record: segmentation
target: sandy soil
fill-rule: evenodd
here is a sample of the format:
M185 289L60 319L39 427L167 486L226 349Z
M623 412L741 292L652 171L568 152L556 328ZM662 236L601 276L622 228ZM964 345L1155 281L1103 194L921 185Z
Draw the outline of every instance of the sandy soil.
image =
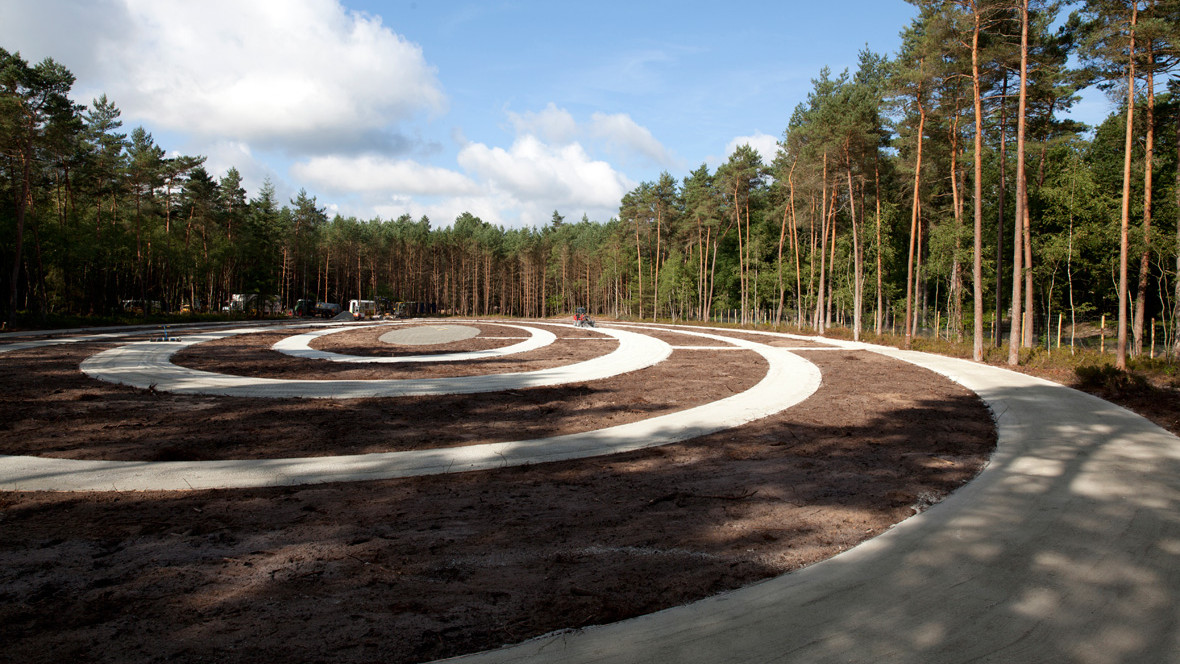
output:
M812 398L780 415L693 441L625 455L430 478L269 489L160 493L0 493L0 662L197 662L417 662L489 648L556 630L614 621L698 599L823 560L922 510L978 473L995 444L994 428L984 406L968 391L932 373L866 352L803 351L823 372L823 385ZM590 428L685 407L740 391L757 381L766 367L761 357L746 351L679 350L661 366L596 383L481 397L359 400L355 402L183 398L97 383L77 372L78 361L107 344L78 344L0 355L0 410L0 452L88 458L236 458L370 451L473 442ZM269 333L222 344L197 361L224 368L246 356L252 371L285 374L296 360L269 351ZM667 336L675 345L713 345L703 338ZM543 355L512 360L530 368L554 360ZM571 340L570 355L585 351Z

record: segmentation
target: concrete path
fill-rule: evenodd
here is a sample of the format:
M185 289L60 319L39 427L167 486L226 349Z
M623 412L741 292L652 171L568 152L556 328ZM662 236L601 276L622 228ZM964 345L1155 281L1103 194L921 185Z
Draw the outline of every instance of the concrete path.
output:
M684 333L721 340L762 355L767 360L767 372L761 381L745 391L714 402L657 417L598 430L532 440L411 451L341 456L278 459L175 462L141 462L93 461L21 456L0 456L0 490L102 491L111 490L182 490L271 486L381 479L490 469L612 454L678 442L736 426L777 413L809 397L820 385L820 373L814 364L787 351L762 344L699 332ZM609 334L642 336L635 333L603 330Z
M351 363L408 363L469 361L510 355L539 349L555 342L557 337L550 331L528 326L502 324L502 326L518 329L529 333L531 337L519 343L504 347L474 351L404 356L384 356L380 357L348 355L310 348L310 342L318 337L361 328L351 327L315 331L286 338L271 346L276 351L296 357ZM379 337L383 342L416 345L443 343L431 335L430 330L440 326L430 325L405 326ZM444 327L472 329L478 334L478 329L464 326L450 325ZM455 339L448 335L451 341L477 336L473 334ZM389 336L395 341L387 341Z
M82 371L94 379L146 389L176 393L269 398L315 398L334 399L483 393L543 386L554 386L607 378L652 366L666 359L673 352L669 344L649 336L621 330L604 329L599 332L620 341L618 347L610 353L574 364L527 372L421 379L357 380L311 380L262 378L221 374L174 365L170 359L174 353L190 345L234 335L262 331L256 327L228 331L188 335L179 343L138 342L107 350L90 357L81 364Z
M994 411L999 427L999 447L984 473L943 502L850 551L800 571L702 601L620 623L542 637L516 646L453 660L461 662L663 663L836 662L1064 662L1105 663L1180 662L1180 439L1132 413L1095 397L1026 375L950 358L836 341L830 343L881 353L946 375L978 393Z
M25 349L55 345L96 341L108 341L128 336L156 333L161 333L165 325L159 324L141 325L44 330L34 330L0 333L0 341L32 337L37 338L26 342L0 343L0 354ZM195 322L184 324L169 324L168 328L171 335L182 335L196 329L210 329L241 326L241 322ZM258 322L279 327L299 325L283 320Z
M711 664L729 662L1065 662L1094 663L1180 662L1180 439L1121 408L1085 394L1018 373L956 359L828 340L830 344L884 354L944 374L978 393L992 409L999 427L999 447L984 473L943 502L874 539L836 557L803 570L716 597L620 623L543 637L512 647L454 660L465 662L697 662ZM64 467L18 470L27 457L4 457L0 489L20 488L11 481L52 483L81 475L88 482L103 482L102 475ZM122 464L129 477L167 477L155 470L172 464ZM282 480L289 460L255 463L260 473ZM503 452L515 461L532 452L526 443ZM188 483L187 472L172 473L172 483ZM759 386L771 391L770 377ZM669 420L666 430L682 425Z
M380 342L389 344L414 346L444 344L470 339L480 335L480 329L472 326L448 324L420 324L422 325L406 326L387 332L379 337Z

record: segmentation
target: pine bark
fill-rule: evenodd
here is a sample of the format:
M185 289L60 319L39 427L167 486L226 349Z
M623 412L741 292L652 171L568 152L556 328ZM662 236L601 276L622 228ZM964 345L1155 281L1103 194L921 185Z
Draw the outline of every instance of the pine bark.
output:
M915 244L917 239L920 203L920 182L922 159L923 136L926 116L926 112L921 100L921 88L920 83L917 95L917 104L919 112L919 123L917 135L917 146L915 166L909 247L907 266L907 274L904 348L909 349L912 344L914 317L914 278Z
M852 232L854 268L854 307L853 338L855 342L860 340L862 321L862 268L859 239L855 211L856 207L853 189L853 182L851 165L850 162L847 171L847 179Z
M1128 252L1128 239L1132 150L1135 78L1135 31L1137 20L1137 2L1132 2L1132 9L1129 38L1127 116L1125 135L1123 185L1120 225L1119 292L1118 333L1116 356L1116 368L1125 371L1127 366Z
M1152 43L1150 39L1146 43L1146 61L1148 65L1146 73L1146 96L1145 121L1146 127L1145 150L1144 184L1143 235L1144 249L1140 258L1138 285L1134 317L1133 340L1133 355L1138 356L1143 353L1144 329L1146 313L1147 286L1150 273L1151 235L1152 225L1152 202L1154 139L1154 82L1152 65L1153 57Z
M1023 0L1021 7L1022 25L1020 79L1021 77L1018 108L1016 194L1016 220L1014 238L1012 316L1009 340L1009 350L1008 365L1019 365L1019 348L1022 337L1023 321L1022 309L1023 263L1024 254L1023 249L1025 218L1027 212L1026 205L1025 143L1026 123L1028 36L1028 0Z
M983 116L981 95L980 71L978 58L981 23L979 6L972 0L974 16L972 43L972 66L973 98L975 118L974 153L973 229L974 237L973 266L973 361L980 362L983 358L982 226L982 130Z

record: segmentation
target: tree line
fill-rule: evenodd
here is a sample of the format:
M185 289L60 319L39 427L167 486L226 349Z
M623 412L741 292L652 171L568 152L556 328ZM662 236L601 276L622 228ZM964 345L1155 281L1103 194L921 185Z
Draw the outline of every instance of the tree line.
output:
M330 217L306 190L282 204L269 181L250 199L235 168L214 177L199 156L168 156L142 126L123 134L118 107L104 96L85 107L68 99L74 76L52 58L34 65L0 48L0 279L8 315L107 314L129 298L198 310L220 307L232 293L266 293L290 307L298 300L388 299L427 302L462 315L550 316L585 306L591 312L624 317L708 320L725 310L742 322L769 320L822 332L834 325L849 327L855 337L897 329L906 341L934 323L952 336L973 338L976 358L1009 338L1009 362L1048 335L1054 316L1085 320L1107 312L1117 324L1117 363L1143 352L1147 320L1163 319L1174 353L1180 354L1180 87L1177 77L1180 0L1087 0L1066 14L1062 3L1049 0L910 0L919 9L895 55L861 51L856 72L818 71L807 98L794 109L770 162L749 146L740 146L715 170L704 164L679 179L667 172L627 193L611 220L569 222L558 212L541 228L503 228L465 212L441 227L427 219ZM1116 111L1094 129L1063 118L1081 90L1094 84L1119 101Z

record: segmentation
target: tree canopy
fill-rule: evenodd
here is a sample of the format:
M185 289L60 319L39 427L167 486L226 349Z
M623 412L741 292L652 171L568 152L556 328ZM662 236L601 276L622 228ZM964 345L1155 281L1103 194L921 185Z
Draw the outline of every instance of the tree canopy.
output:
M1020 347L1048 343L1064 316L1081 324L1108 315L1133 331L1132 354L1145 352L1146 333L1159 329L1175 354L1180 351L1180 102L1176 77L1180 0L1086 0L1070 15L1051 0L911 0L919 9L896 55L861 51L857 71L817 71L811 91L787 118L775 156L741 145L714 169L704 164L684 176L664 172L624 195L613 219L569 221L558 209L542 228L503 228L465 211L452 220L329 217L313 192L301 191L288 202L279 201L269 181L249 198L237 169L210 174L200 156L169 156L144 127L124 128L116 101L101 95L86 107L69 101L74 76L52 58L34 65L0 48L0 285L5 295L6 317L111 312L129 300L197 310L220 308L234 292L273 295L288 309L301 299L339 302L350 298L419 301L462 315L550 316L585 307L592 313L624 317L777 322L820 331L844 325L855 335L893 331L907 336L924 331L976 339L976 355L1008 331ZM1091 83L1112 89L1120 100L1113 114L1093 129L1061 117Z

